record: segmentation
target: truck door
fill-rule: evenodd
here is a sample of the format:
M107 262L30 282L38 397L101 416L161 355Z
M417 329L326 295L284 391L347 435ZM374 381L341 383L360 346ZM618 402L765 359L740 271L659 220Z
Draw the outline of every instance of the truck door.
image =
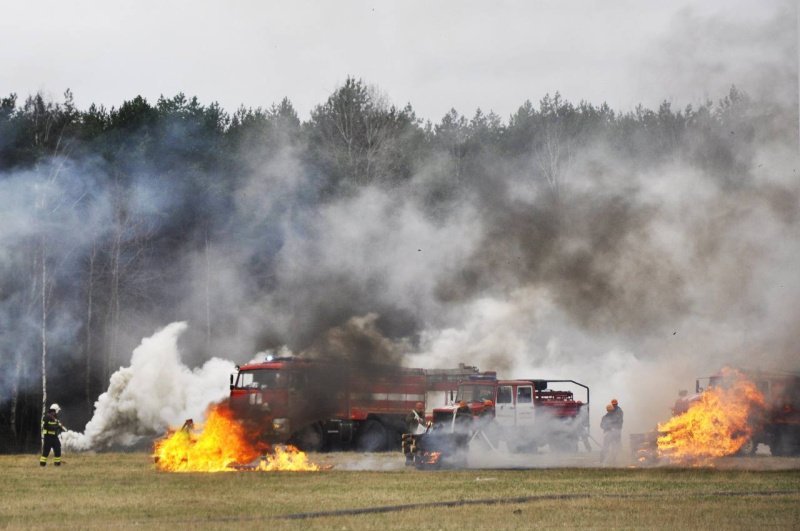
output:
M495 411L495 421L501 426L505 426L509 427L514 426L516 421L515 414L515 407L513 401L513 388L509 385L502 385L498 387Z
M516 398L516 423L518 427L533 427L535 415L533 397L532 386L523 386L521 385L517 387Z

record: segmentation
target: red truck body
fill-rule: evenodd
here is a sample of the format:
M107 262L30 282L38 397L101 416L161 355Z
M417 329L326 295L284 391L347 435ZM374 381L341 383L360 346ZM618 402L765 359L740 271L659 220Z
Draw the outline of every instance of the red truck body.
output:
M800 374L788 372L774 372L758 370L738 369L741 374L754 383L765 399L766 410L750 421L757 428L752 437L739 452L743 455L755 453L758 444L764 444L769 447L772 455L783 456L800 455ZM721 372L708 378L698 379L696 383L697 396L703 391L702 380L708 380L708 387L726 386L725 374ZM690 397L689 402L698 397Z
M478 373L476 368L462 365L458 368L431 370L374 365L352 364L288 357L247 364L238 368L238 374L231 378L230 404L232 409L258 437L268 444L292 443L306 450L319 450L332 447L353 446L361 450L376 451L398 446L405 424L405 416L421 401L428 408L444 403L455 390L459 381Z

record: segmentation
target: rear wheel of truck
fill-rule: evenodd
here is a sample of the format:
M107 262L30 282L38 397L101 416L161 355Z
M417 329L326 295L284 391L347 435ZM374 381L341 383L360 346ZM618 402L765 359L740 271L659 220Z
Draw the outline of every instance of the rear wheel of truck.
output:
M792 430L787 426L779 430L776 434L770 447L771 454L774 456L792 456L800 453L800 430Z
M304 451L317 452L322 450L324 446L324 435L321 427L318 423L314 423L305 427L293 436L292 443L300 449Z
M549 444L551 452L557 453L572 454L577 453L578 449L578 443L577 439L568 435L560 435L552 438Z
M388 445L388 432L385 426L380 422L373 419L369 419L363 424L359 430L356 446L359 451L371 452L382 451L386 449Z
M751 456L755 454L758 446L757 442L750 438L749 437L739 450L736 455L741 456Z

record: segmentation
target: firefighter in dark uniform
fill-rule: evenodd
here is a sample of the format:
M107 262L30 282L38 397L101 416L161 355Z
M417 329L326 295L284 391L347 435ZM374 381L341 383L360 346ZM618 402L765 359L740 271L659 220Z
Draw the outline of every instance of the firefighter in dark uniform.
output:
M54 466L61 466L61 444L58 436L66 429L57 417L61 409L59 405L54 402L49 408L42 420L42 454L40 458L40 466L45 468L51 449L54 454Z

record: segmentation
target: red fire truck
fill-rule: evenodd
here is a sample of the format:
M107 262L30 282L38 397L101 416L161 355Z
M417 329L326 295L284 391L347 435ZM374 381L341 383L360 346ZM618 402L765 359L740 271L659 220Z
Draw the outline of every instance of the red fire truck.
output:
M433 409L433 424L425 434L403 434L403 449L409 462L421 467L438 466L443 462L458 465L463 463L468 443L477 437L493 449L503 443L510 452L533 452L545 445L555 452L576 452L579 440L589 437L589 387L573 380L551 380L535 379L497 380L495 374L475 374L459 384L454 405ZM550 389L553 383L570 384L585 390L585 400L575 400L573 391Z
M316 451L333 447L354 447L363 451L378 451L400 446L400 437L405 428L404 417L421 401L429 410L450 400L460 381L479 373L475 367L461 365L455 369L434 369L430 370L374 365L340 363L291 357L269 358L263 362L251 363L238 367L236 375L231 375L230 406L236 414L260 439L269 444L292 443L305 450Z

